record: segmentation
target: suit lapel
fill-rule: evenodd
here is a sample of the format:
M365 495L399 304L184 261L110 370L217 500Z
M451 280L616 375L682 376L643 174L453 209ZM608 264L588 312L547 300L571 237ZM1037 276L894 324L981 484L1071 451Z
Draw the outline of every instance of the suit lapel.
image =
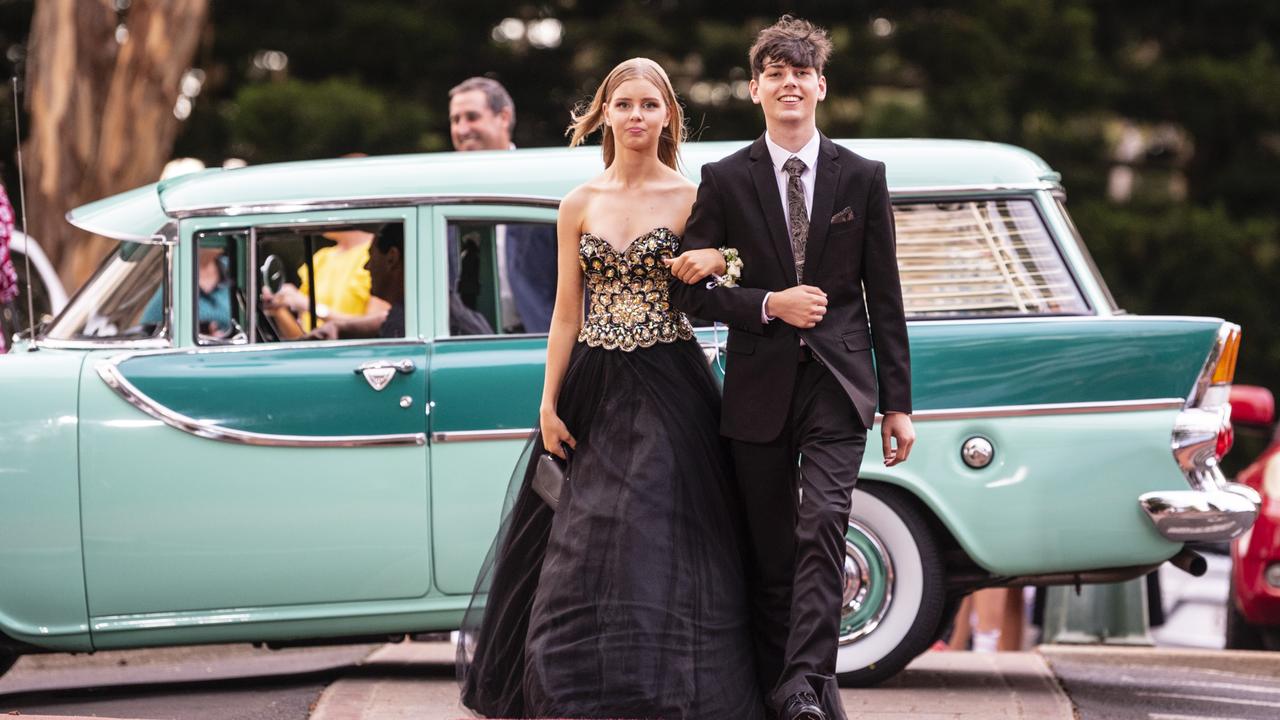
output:
M791 279L795 277L795 265L781 200L778 189L771 158L763 134L753 145L749 154L751 162L750 172L774 247L784 277L788 278L788 285L792 284Z
M814 192L806 250L806 262L804 270L804 282L809 285L816 272L816 267L820 264L825 247L834 204L834 196L839 183L841 170L839 155L835 146L826 136L820 134L820 142L817 166L815 172Z

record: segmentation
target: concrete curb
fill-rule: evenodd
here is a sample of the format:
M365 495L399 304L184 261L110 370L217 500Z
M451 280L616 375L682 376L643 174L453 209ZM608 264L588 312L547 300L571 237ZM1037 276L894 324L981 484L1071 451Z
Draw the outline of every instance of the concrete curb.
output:
M866 689L844 689L841 694L849 717L870 720L983 720L991 718L1023 718L1041 720L1073 720L1073 705L1059 685L1048 664L1035 652L1004 653L928 652L912 662L904 672L879 687Z
M310 716L310 720L416 720L446 718L472 718L472 714L460 704L457 684L454 679L455 646L448 642L407 642L388 644L370 654L362 663L361 668L368 671L359 676L338 680L323 691Z
M979 654L964 652L930 652L916 659L903 673L879 688L841 690L848 716L865 720L981 720L995 718L1050 720L1073 720L1073 706L1060 687L1047 663L1036 653ZM469 718L473 715L459 704L457 685L453 677L454 646L446 642L419 643L407 642L383 647L366 657L357 675L336 681L321 694L310 720L388 720Z
M1280 679L1280 653L1264 651L1185 649L1142 647L1066 645L1041 645L1037 650L1052 662L1056 658L1092 664L1104 664L1118 666L1143 665L1156 667L1189 668L1248 674L1264 677Z

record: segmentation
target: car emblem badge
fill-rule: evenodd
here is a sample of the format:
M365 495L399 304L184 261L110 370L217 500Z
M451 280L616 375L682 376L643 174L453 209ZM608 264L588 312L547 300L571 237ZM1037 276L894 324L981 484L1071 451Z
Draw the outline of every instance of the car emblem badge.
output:
M370 367L362 369L362 373L365 379L373 390L377 391L381 391L386 388L397 372L394 367Z

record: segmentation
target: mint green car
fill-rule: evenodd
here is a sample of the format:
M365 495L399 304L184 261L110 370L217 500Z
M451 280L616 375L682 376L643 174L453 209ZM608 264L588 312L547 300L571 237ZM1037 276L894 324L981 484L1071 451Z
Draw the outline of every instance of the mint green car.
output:
M536 417L545 353L546 258L560 196L601 169L598 150L583 148L331 160L209 171L161 182L81 207L67 217L82 229L122 241L59 317L0 359L0 668L28 652L117 649L192 643L362 641L456 628L497 525L508 480ZM1111 581L1137 577L1170 560L1188 565L1187 541L1226 541L1248 529L1258 509L1256 493L1225 481L1217 463L1230 434L1227 397L1239 341L1239 327L1212 318L1133 316L1118 310L1066 211L1059 175L1032 153L1004 145L959 141L845 141L857 153L887 162L912 346L917 443L910 462L888 469L870 442L849 519L839 672L846 683L871 684L898 672L940 634L948 609L973 589L990 586ZM340 321L353 297L370 313L369 280L354 260L341 281L326 279L343 255L337 239L354 231L377 244L403 237L403 294L375 335L306 341L295 334ZM689 178L742 143L699 143L683 151ZM722 368L724 329L704 325L697 330L713 368ZM279 305L292 290L295 308Z

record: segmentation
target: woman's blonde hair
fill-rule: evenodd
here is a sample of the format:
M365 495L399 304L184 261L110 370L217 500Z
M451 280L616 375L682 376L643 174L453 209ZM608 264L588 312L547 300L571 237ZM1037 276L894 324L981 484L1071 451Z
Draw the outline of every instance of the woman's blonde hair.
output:
M619 85L628 80L635 79L646 79L658 88L670 114L669 122L664 127L659 138L658 153L659 160L677 171L679 145L685 138L684 116L672 85L666 73L659 64L647 58L630 58L617 65L608 75L597 89L589 105L584 110L580 107L571 114L572 121L566 133L571 135L570 147L579 145L592 133L598 129L603 129L602 149L605 167L610 166L615 158L616 150L612 131L604 121L606 106Z

